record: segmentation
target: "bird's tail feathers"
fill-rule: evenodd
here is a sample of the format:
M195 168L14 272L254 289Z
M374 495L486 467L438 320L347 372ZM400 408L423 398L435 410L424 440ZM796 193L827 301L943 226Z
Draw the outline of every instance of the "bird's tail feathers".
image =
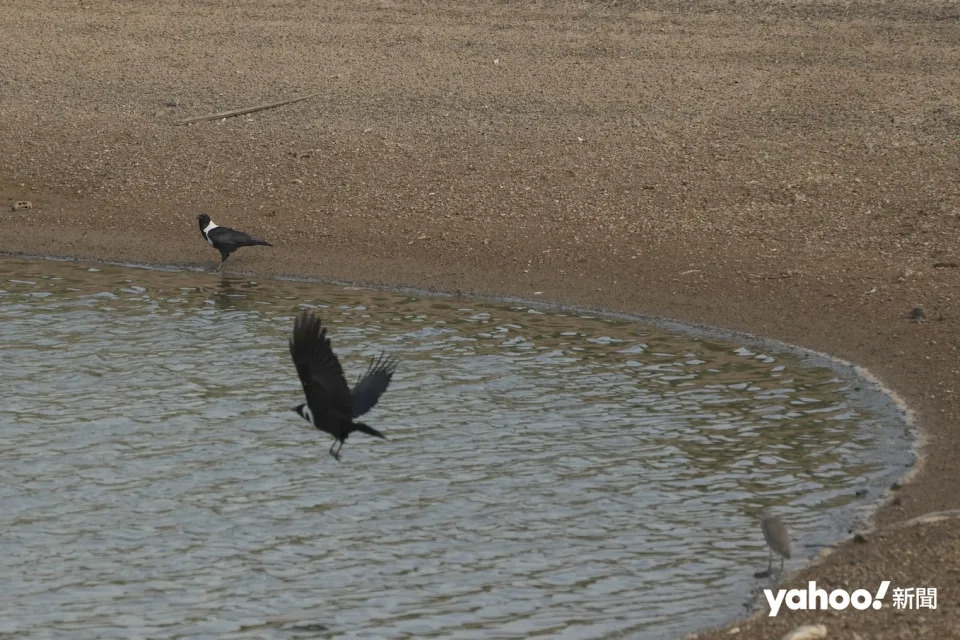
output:
M382 433L363 423L355 422L353 424L356 430L369 435L383 439L387 439Z

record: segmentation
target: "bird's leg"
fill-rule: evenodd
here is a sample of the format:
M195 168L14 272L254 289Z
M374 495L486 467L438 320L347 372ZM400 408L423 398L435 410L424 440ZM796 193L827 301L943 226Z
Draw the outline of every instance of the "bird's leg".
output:
M773 553L772 549L768 549L769 555L768 563L768 567L767 571L769 575L772 569L772 557Z
M780 571L780 572L781 577L783 572L784 562L785 560L783 556L781 556Z
M221 262L217 269L218 272L222 270L226 262L230 255L230 252L227 252L221 251Z
M334 448L339 442L335 439L330 448L329 454L339 461L340 459L339 448L335 453ZM341 447L342 449L342 443L340 443Z

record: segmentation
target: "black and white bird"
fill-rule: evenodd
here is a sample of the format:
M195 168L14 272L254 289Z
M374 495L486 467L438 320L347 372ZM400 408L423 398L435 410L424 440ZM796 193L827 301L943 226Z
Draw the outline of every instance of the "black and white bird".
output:
M304 390L307 402L296 406L293 410L319 430L332 435L335 439L329 453L338 460L344 442L352 432L357 431L373 436L386 439L383 434L369 426L354 420L372 409L388 386L397 366L396 360L383 354L372 360L366 372L350 390L341 365L331 346L326 330L316 315L304 311L295 321L293 335L289 343L291 355Z
M244 246L273 246L268 242L254 238L247 233L215 224L207 214L199 214L198 220L202 235L208 243L220 252L222 260L217 270L221 269L231 253Z

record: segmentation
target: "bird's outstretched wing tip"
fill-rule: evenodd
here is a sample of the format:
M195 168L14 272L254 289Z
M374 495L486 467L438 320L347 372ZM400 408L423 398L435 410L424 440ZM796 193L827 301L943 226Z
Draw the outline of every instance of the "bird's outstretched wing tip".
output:
M399 360L395 356L391 354L387 355L382 352L381 357L383 360L383 366L385 370L389 370L391 374L395 372L399 366Z

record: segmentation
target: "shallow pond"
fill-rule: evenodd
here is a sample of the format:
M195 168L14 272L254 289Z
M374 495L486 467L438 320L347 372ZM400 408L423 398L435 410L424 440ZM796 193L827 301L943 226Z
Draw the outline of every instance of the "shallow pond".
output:
M842 367L771 344L696 331L687 333L581 312L319 284L9 258L0 260L0 602L0 636L14 638L509 638L672 638L737 617L768 582L752 578L768 561L758 522L760 509L775 508L790 526L798 565L860 520L909 461L910 437L889 401ZM331 442L290 410L303 396L286 345L296 312L318 308L351 381L383 349L402 361L392 385L365 421L387 434L386 442L354 433L339 464L326 453Z

